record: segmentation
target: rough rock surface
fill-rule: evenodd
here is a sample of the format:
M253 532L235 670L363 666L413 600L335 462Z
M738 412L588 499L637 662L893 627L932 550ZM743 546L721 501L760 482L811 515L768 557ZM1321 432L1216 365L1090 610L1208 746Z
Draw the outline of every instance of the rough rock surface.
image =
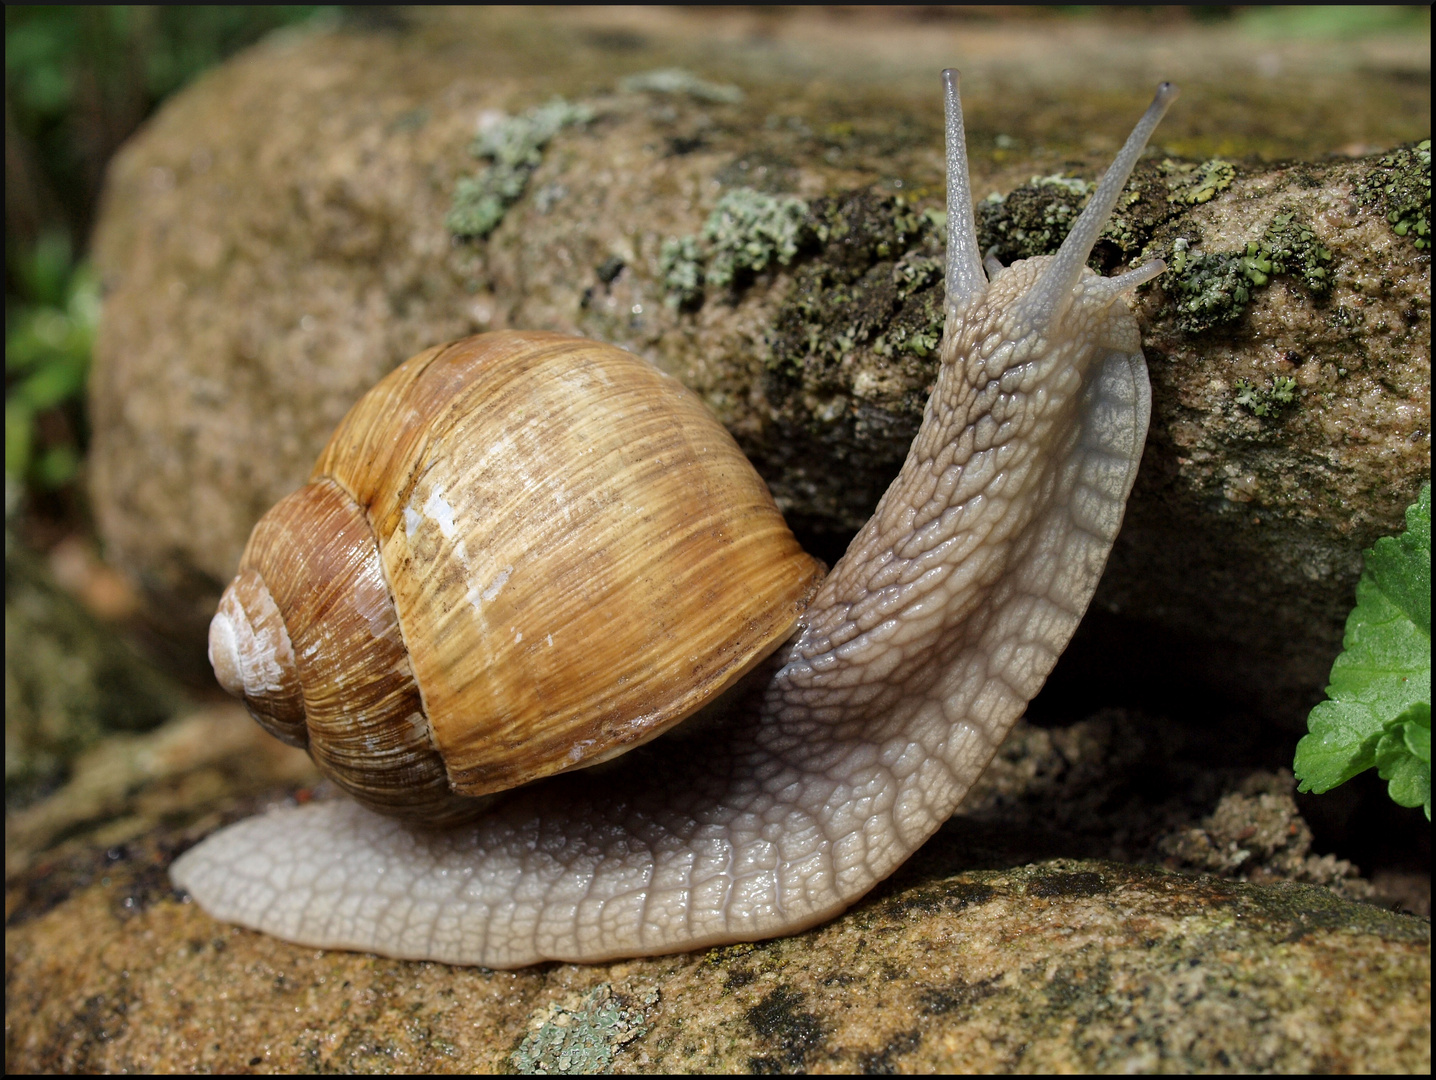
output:
M1374 891L1346 862L1310 856L1311 833L1291 799L1291 774L1213 767L1192 759L1181 724L1112 710L1056 728L1019 723L957 816L897 874L842 918L791 939L602 966L547 965L508 974L305 949L217 923L172 889L165 871L176 854L218 826L276 800L327 797L305 755L268 737L232 703L182 717L147 735L113 737L81 759L64 790L7 820L7 1062L14 1071L166 1070L707 1071L1424 1070L1429 1056L1429 920L1349 901ZM1227 877L1177 875L1133 860L1217 871Z
M518 325L575 332L628 346L695 387L737 435L801 533L831 559L894 473L917 422L932 372L931 331L941 298L936 210L942 199L939 67L963 66L975 192L1007 196L983 209L985 235L1022 255L1072 208L1063 202L1105 166L1159 74L1183 82L1183 95L1134 181L1132 202L1096 254L1106 269L1157 253L1175 266L1138 301L1155 392L1152 435L1128 519L1094 609L1160 629L1166 652L1114 661L1112 648L1074 646L1114 681L1160 667L1290 721L1314 701L1336 649L1364 545L1395 528L1429 466L1429 255L1393 229L1379 200L1364 199L1388 146L1426 134L1430 102L1409 92L1410 55L1246 42L1196 29L1178 41L1074 31L1053 56L1051 34L1010 28L891 28L804 17L707 22L701 50L686 16L662 13L630 26L619 16L429 13L387 32L332 31L271 39L180 94L115 161L95 253L108 291L92 389L95 511L109 551L195 646L255 518L302 479L332 426L364 388L420 347L469 332ZM458 242L444 226L457 186L495 164L467 152L476 129L507 135L557 93L589 112L541 141L487 239ZM768 226L788 229L747 267L741 251ZM1277 270L1296 230L1307 262ZM1247 76L1276 64L1282 79Z
M1013 869L953 871L957 834L942 836L894 879L840 919L799 937L683 955L591 966L555 965L503 973L305 949L216 923L170 890L163 869L180 841L174 834L76 857L47 868L49 894L8 895L6 1065L16 1071L446 1071L465 1072L918 1071L1334 1071L1427 1072L1430 1064L1429 922L1344 901L1310 885L1259 886L1093 861L1058 860Z

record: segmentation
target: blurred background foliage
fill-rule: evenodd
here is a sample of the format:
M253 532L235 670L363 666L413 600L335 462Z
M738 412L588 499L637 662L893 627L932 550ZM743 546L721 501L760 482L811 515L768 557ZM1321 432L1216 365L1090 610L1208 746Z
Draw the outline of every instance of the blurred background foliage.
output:
M6 242L6 517L28 495L70 519L83 507L75 488L87 437L83 403L85 381L100 309L98 286L84 259L107 163L118 147L165 99L206 69L279 27L333 16L333 10L315 6L6 6L5 188Z
M87 442L86 383L101 310L99 283L86 258L107 164L117 149L165 99L207 69L277 28L335 15L318 7L6 7L6 231L5 570L6 574L5 777L8 855L12 814L62 788L79 757L114 732L146 732L176 713L186 698L177 684L129 647L129 636L113 632L134 611L133 592L121 576L98 562L82 483Z

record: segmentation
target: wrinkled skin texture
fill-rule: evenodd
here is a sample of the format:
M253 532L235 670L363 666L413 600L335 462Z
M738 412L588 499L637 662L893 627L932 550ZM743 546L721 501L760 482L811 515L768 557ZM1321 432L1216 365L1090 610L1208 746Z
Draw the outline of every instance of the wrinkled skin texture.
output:
M677 951L798 931L844 910L910 856L950 815L1044 681L1087 607L1118 529L1142 452L1151 401L1137 328L1121 294L1162 271L1159 261L1107 280L1082 266L1140 151L1175 92L1164 86L1057 255L1000 267L977 252L954 74L949 80L949 311L938 379L904 469L817 594L794 637L759 672L749 701L690 737L658 740L598 772L570 774L520 790L476 823L447 831L421 832L344 802L281 810L231 826L177 860L172 877L215 916L309 945L366 949L397 956L510 968L548 959L582 961Z

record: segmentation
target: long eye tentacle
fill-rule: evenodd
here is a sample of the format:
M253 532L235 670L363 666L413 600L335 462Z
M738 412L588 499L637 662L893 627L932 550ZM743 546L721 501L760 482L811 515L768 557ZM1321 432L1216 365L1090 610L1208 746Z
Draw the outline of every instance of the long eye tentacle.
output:
M947 68L943 73L945 96L945 129L947 184L947 225L946 292L948 311L957 315L985 293L988 283L977 239L959 89L959 71Z
M1178 94L1177 86L1165 81L1159 87L1153 100L1110 166L1088 204L1040 279L1018 304L1028 326L1052 321L1061 316L1071 301L1072 289L1080 278L1083 268L1135 165L1156 127Z

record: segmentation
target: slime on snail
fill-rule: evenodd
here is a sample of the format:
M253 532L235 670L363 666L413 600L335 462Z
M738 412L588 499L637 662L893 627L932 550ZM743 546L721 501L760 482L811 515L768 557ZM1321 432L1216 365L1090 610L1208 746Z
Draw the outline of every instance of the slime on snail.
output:
M397 368L357 404L331 439L309 481L259 522L210 631L216 677L277 737L307 748L321 769L354 798L275 810L221 829L174 861L170 874L210 915L302 944L493 967L659 954L794 933L837 915L898 867L949 817L1050 673L1090 601L1119 528L1145 443L1151 392L1127 293L1166 269L1159 259L1107 278L1084 265L1133 167L1177 90L1163 83L1056 254L1003 265L978 251L956 71L945 71L947 215L946 318L937 379L902 470L830 574L797 546L758 476L697 398L641 360L610 346L546 333L494 332L426 351Z

